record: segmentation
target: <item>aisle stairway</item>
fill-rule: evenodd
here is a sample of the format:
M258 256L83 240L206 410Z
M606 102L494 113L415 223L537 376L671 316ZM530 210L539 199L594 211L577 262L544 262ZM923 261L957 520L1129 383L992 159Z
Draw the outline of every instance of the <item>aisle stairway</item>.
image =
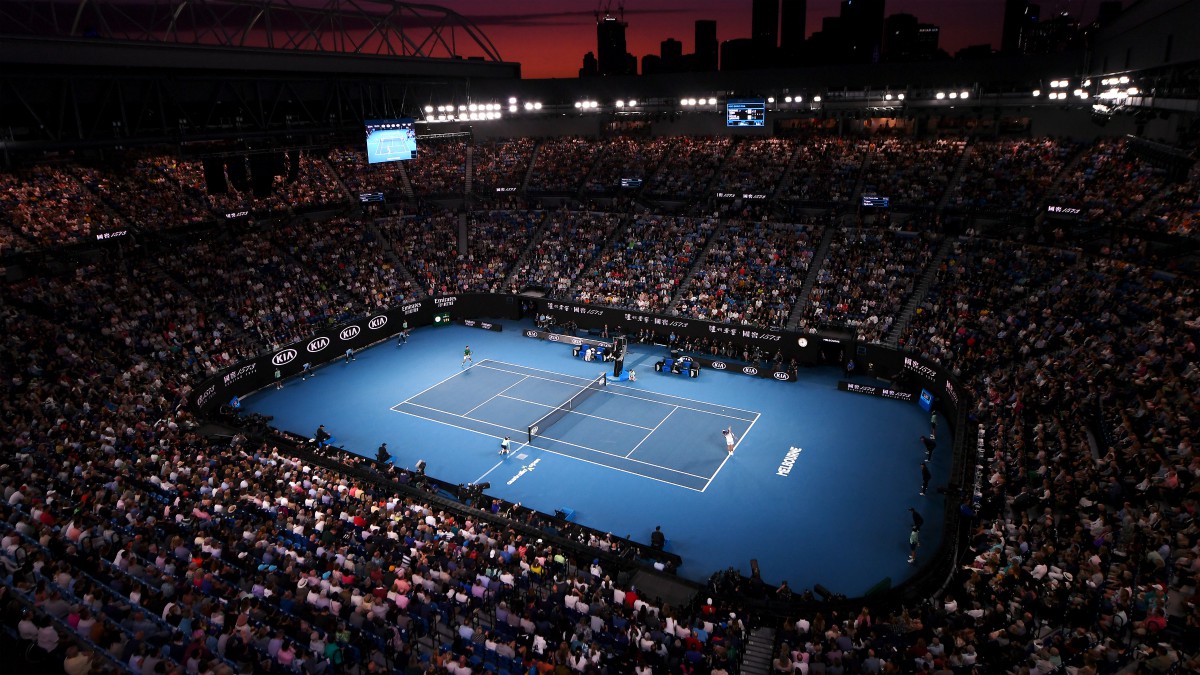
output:
M812 289L815 284L819 270L823 266L833 238L840 227L836 225L831 225L826 227L821 240L810 262L810 266L804 282L797 295L797 299L787 323L787 330L799 330L800 323Z
M909 296L900 314L896 319L882 342L888 346L897 347L899 338L906 330L917 309L925 299L936 277L942 261L947 257L953 248L954 238L947 237L942 242L938 249L930 259L920 279Z
M964 148L959 160L942 196L937 203L936 207L936 211L940 213L945 210L956 188L960 182L967 166L970 158L974 151L973 145L969 142Z
M767 627L761 627L754 630L746 644L741 670L741 675L771 675L772 669L772 661L775 642L775 630Z
M681 283L672 296L668 305L667 313L673 313L672 310L686 291L694 284L696 274L702 267L715 243L724 232L728 224L727 219L721 219L704 247L697 256L693 264Z

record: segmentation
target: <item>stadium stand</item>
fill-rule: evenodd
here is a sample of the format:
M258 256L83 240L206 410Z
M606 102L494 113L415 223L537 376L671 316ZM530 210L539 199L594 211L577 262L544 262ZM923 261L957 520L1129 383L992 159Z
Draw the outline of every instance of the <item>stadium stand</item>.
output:
M1190 672L1200 667L1199 538L1194 516L1200 467L1194 447L1197 317L1194 278L1148 266L1135 244L1083 251L1025 229L1002 238L886 228L843 228L836 219L768 220L555 210L443 211L406 206L379 221L348 212L316 223L296 218L152 245L134 261L86 262L8 282L3 307L3 465L0 469L0 607L3 635L21 668L77 668L98 672L554 672L736 672L758 627L771 626L774 669L784 672ZM962 495L960 513L969 529L959 567L938 595L860 608L821 600L808 588L782 603L775 587L718 572L689 606L672 606L641 596L616 573L626 543L580 527L575 541L538 540L543 516L506 504L477 511L445 500L413 474L246 433L215 440L183 406L196 378L342 319L432 293L526 288L586 302L773 327L797 310L806 322L839 321L873 341L898 327L901 347L952 369L977 393L970 419L986 432L983 499ZM1144 234L1194 236L1196 171L1176 185L1107 139L1087 147L1070 169L1071 145L1048 138L972 144L960 183L951 189L953 208L1030 210L1047 198L1075 198L1090 223L1124 223ZM81 162L38 165L0 174L4 251L62 248L104 227L129 223L150 232L201 220L198 166L154 154L131 156L125 175ZM779 199L820 202L814 193L849 194L862 146L829 138L788 145L796 160L788 177L773 164L756 176L739 160L721 170L729 140L681 138L623 146L598 177L640 161L662 196L683 197L715 177L770 191L786 181ZM912 153L890 152L867 176L915 205L937 204L948 184L917 179L923 171L953 163L961 145L917 143ZM301 179L256 205L279 214L346 199L323 159L302 160ZM542 144L534 172L545 190L574 184L597 149L573 139ZM474 156L481 176L519 176L530 141L501 141ZM329 160L350 192L379 178L376 171L335 150ZM897 312L910 299L918 306L912 321L898 326ZM822 179L818 167L830 160L846 169ZM817 243L830 230L830 250L817 260ZM1047 177L1030 169L1061 166L1066 173ZM1001 173L982 169L1003 156ZM913 299L926 271L932 283ZM815 274L810 296L798 291Z

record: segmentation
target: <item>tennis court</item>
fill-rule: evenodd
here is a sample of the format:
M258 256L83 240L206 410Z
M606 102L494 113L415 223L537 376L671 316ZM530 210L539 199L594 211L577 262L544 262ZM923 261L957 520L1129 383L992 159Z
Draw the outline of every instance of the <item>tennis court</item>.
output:
M720 430L731 427L740 444L759 416L757 412L623 386L617 382L597 383L601 369L588 378L485 359L390 408L395 411L498 438L512 437L514 454L523 446L572 458L679 487L704 492L729 458ZM563 408L571 400L571 409Z

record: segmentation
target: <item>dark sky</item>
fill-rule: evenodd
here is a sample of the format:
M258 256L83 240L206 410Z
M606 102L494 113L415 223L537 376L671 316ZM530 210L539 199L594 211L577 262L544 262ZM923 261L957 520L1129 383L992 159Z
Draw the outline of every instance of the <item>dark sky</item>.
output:
M616 0L524 0L508 2L492 0L444 0L441 4L471 18L490 37L504 60L520 62L524 78L576 77L585 52L596 50L595 13L598 8L618 6ZM639 59L649 53L659 53L660 42L670 36L682 42L685 54L694 50L694 20L716 19L719 41L750 36L751 0L624 0L628 51ZM964 46L985 43L1000 44L1004 0L886 0L886 14L905 12L941 27L941 47L952 54ZM1044 16L1055 9L1064 9L1087 22L1094 19L1100 0L1040 0ZM819 30L822 17L838 14L840 0L808 0L807 32Z

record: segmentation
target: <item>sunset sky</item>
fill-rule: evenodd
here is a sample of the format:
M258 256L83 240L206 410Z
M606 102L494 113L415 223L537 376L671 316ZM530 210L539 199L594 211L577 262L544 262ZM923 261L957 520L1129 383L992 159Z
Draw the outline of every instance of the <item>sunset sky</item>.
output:
M596 49L595 11L609 5L615 10L618 2L603 0L521 0L517 2L498 2L494 0L445 0L441 4L470 18L490 37L504 60L520 62L524 78L576 77L584 54ZM716 19L719 41L750 36L751 0L626 0L624 4L628 51L639 59L649 53L658 54L661 40L672 37L682 42L685 54L694 51L694 22L698 19ZM952 54L964 46L987 43L998 46L1001 34L1004 0L886 0L886 15L905 12L941 27L941 47ZM1088 22L1095 17L1100 0L1041 0L1043 13L1062 8ZM819 30L822 17L838 14L840 0L808 0L807 33Z

